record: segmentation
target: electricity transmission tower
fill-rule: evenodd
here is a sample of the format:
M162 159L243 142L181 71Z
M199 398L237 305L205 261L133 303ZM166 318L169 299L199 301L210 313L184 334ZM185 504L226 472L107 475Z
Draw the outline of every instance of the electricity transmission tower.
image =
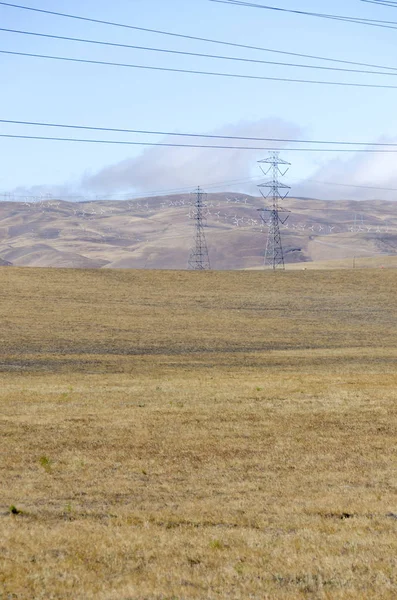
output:
M195 198L190 215L194 221L195 229L195 239L194 246L191 250L188 262L188 268L192 270L207 270L211 269L207 245L205 237L204 228L206 223L206 219L205 215L206 207L205 195L199 186L195 193Z
M279 157L279 152L274 151L270 153L269 158L258 161L261 169L265 176L271 173L271 180L265 182L259 185L260 191L264 199L271 199L272 205L263 209L258 209L263 213L269 213L268 218L262 217L268 226L268 234L264 260L264 267L271 267L273 270L285 268L280 229L280 222L282 225L288 220L288 213L284 219L279 214L291 212L284 209L279 206L279 201L285 199L289 192L290 187L280 182L279 177L283 177L287 172L290 164ZM287 168L282 172L279 165L283 165ZM262 164L269 165L266 171L262 166ZM262 190L262 188L268 190L266 195Z

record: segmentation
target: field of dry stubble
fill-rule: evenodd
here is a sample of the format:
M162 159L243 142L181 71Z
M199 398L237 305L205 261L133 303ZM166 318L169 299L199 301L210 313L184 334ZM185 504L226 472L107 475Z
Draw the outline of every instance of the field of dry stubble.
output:
M397 595L397 371L397 309L395 299L397 272L385 270L271 272L216 272L93 271L1 268L0 275L0 400L1 418L0 527L0 600L247 599L394 599Z

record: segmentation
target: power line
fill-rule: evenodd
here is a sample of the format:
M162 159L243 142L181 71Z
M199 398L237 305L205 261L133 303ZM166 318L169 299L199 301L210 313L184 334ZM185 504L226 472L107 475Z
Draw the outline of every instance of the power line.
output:
M113 194L112 196L116 195L120 195L127 196L127 200L134 198L138 199L156 195L161 196L173 195L179 193L190 192L192 185L180 188L175 188L164 190L160 190L150 191L144 192L144 197L141 193L129 194L131 193ZM204 186L208 189L216 189L220 188L231 187L237 184L249 183L259 178L256 177L248 177L242 179L228 180L223 182L211 183Z
M371 4L375 4L375 5L388 7L397 8L397 4L396 2L386 1L388 2L384 1L368 0L361 0L359 1Z
M90 18L72 14L53 11L9 3L0 1L0 5L30 11L66 18L74 19L128 29L172 37L221 45L238 48L279 54L343 64L396 71L397 67L384 66L373 64L326 57L319 56L261 47L214 39L201 37L178 33L141 27L120 23Z
M147 191L139 193L131 193L127 192L110 194L109 196L102 196L101 200L100 198L90 199L80 194L64 195L60 198L57 196L51 195L53 199L77 198L83 201L96 201L114 200L113 196L124 196L127 198L114 201L125 202L132 199L143 199L149 196L164 196L187 192L191 192L192 186L190 186L168 189ZM228 187L238 184L250 183L260 178L258 177L248 177L240 179L228 180L222 182L210 183L206 185L206 188L214 189ZM12 193L8 193L12 198L19 198L23 199L30 198L37 198L39 195L17 195ZM0 193L0 196L9 195L6 193Z
M298 185L309 183L313 183L331 186L343 187L381 191L390 191L397 192L397 188L351 184L335 182L322 181L309 178L302 180L292 180ZM263 179L259 176L255 176L242 179L232 180L221 182L214 184L205 184L206 189L215 188L229 187L236 184L243 183L251 183ZM163 195L181 192L186 192L191 190L191 186L173 189L152 191L143 192L147 195ZM147 197L140 194L134 194L133 197ZM130 199L132 196L127 193L122 195L128 195ZM317 210L323 210L322 208Z
M231 4L265 9L274 11L290 13L350 22L378 26L383 26L387 24L397 25L397 22L381 20L369 19L328 14L289 9L235 0L211 0L209 1L233 5ZM56 16L107 25L143 31L153 33L165 33L158 30L149 29L116 22L86 17L80 15L76 15L32 7L0 1L0 5L25 10ZM175 35L179 37L191 37L170 33L166 35ZM194 40L199 38L190 38Z
M131 49L168 54L197 57L239 62L257 64L273 65L309 69L341 72L378 75L397 76L397 67L395 72L388 72L358 69L351 69L340 67L333 67L318 65L311 65L254 59L249 58L228 56L175 50L110 42L83 38L79 38L27 31L4 28L0 28L0 31L17 34L67 41L72 41L82 43L112 47ZM390 67L381 67L390 70Z
M168 147L191 148L220 149L258 151L259 150L274 151L274 148L250 146L211 145L199 144L184 144L160 142L145 142L117 140L90 139L43 136L20 135L10 134L0 134L0 138L41 140L54 141L75 142L97 144L127 145L138 146ZM344 148L288 148L287 151L312 152L369 153L397 153L397 149L393 150L362 148L357 149L355 148L350 149Z
M192 189L192 185L180 188L175 188L164 190L160 190L150 191L144 192L145 196L142 196L142 193L134 194L124 193L120 195L127 196L128 196L127 200L133 198L144 198L148 196L152 196L156 195L163 196L179 193L188 192ZM248 178L229 180L223 182L211 183L204 186L208 189L214 189L228 187L232 187L233 185L240 184L249 183L257 179L257 177L248 177ZM118 195L120 194L112 194L114 195Z
M254 178L250 177L249 178L239 179L222 182L213 183L205 186L206 188L217 189L217 188L230 187L234 185L243 183L247 183L251 182ZM189 192L192 188L192 186L187 186L187 187L153 191L143 192L147 195L168 195L178 193ZM135 197L147 197L140 194L134 194Z
M392 188L372 186L362 185L349 184L333 182L329 182L310 179L307 179L300 182L301 183L307 183L305 182L314 183L327 185L334 186L345 187L361 189L366 189L382 191L392 191L397 192L397 188Z
M378 20L344 16L321 13L317 13L292 9L277 7L250 2L246 2L234 0L208 0L211 2L226 4L230 6L238 6L262 9L266 10L314 17L364 25L389 29L397 29L397 22L393 21Z
M396 85L374 84L333 81L299 79L280 77L275 77L254 75L194 70L154 66L102 61L58 56L19 52L14 51L0 50L0 54L28 57L61 61L66 62L79 63L104 66L108 66L146 70L165 72L179 73L230 78L286 82L336 86L343 87L371 88L376 89L397 89Z
M112 196L127 196L126 200L115 200L124 202L133 199L143 199L150 196L163 196L186 192L190 192L193 186L185 186L187 187L147 191L133 194L127 192L119 194L112 194ZM292 180L298 185L310 183L314 183L323 185L332 186L374 190L381 191L390 191L397 192L397 188L393 188L377 186L358 185L352 184L324 181L312 179L306 179L302 180ZM247 177L247 178L231 180L208 184L204 187L208 189L214 189L228 187L238 184L250 183L261 179L261 177ZM105 201L113 198L107 197L93 200L78 194L53 198L57 199L74 198L79 198L85 201ZM12 198L20 198L25 199L28 197L36 198L38 195L19 195L11 194ZM309 209L312 210L324 210L322 209ZM6 195L0 193L0 197Z
M190 133L184 132L177 133L173 132L115 128L100 127L53 123L47 122L25 121L0 119L0 123L11 124L46 127L74 129L82 130L140 134L149 135L157 135L181 137L206 138L213 139L238 140L251 141L262 141L280 143L302 143L315 144L361 146L392 147L397 147L397 143L365 142L360 142L341 140L313 140L286 138L275 138L225 135Z

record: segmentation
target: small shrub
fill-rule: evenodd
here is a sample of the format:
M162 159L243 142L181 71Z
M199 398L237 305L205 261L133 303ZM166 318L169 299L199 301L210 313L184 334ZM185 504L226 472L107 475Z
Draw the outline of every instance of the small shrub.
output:
M49 458L45 456L41 456L39 460L40 465L43 467L46 472L50 472L51 470L51 462Z
M18 509L15 505L11 505L9 508L10 513L14 515L17 515L22 514L22 511Z
M71 520L73 519L73 510L72 506L70 502L69 502L65 505L64 510L64 518Z

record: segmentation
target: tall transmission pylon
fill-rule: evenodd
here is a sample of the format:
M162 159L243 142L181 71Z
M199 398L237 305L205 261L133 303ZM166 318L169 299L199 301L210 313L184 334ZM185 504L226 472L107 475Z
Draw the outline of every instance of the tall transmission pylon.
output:
M204 230L206 223L206 202L204 193L199 186L194 194L195 194L195 199L190 214L191 218L194 220L195 230L195 239L194 246L191 250L188 262L188 268L192 270L208 270L211 268L206 240Z
M262 217L265 222L268 226L268 234L263 266L272 268L273 270L280 269L284 270L285 268L280 229L280 222L282 225L288 220L288 213L284 219L279 214L291 212L280 207L279 202L285 199L289 192L290 187L280 182L279 177L283 177L287 172L290 164L279 157L279 152L275 151L270 153L269 158L258 161L260 167L264 175L272 174L272 179L259 185L261 194L264 199L271 199L272 205L262 209L258 209L264 213L269 213L268 218ZM262 167L262 163L270 166L266 170ZM280 164L286 167L283 172L280 168ZM263 191L263 189L268 189L267 195Z

